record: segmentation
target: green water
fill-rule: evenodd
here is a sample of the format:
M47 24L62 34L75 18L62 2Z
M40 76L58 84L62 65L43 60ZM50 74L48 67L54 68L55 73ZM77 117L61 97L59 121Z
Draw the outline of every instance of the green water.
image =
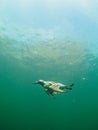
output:
M34 30L31 37L27 37L24 34L20 33L20 35L9 37L3 30L0 34L0 130L61 130L98 130L98 60L97 51L96 54L93 48L89 44L89 43L77 41L69 38L64 35L62 37L58 34L52 37L51 35L46 32L39 32ZM31 83L39 79L50 80L67 84L75 83L73 90L66 94L56 95L56 98L54 99L48 96L40 86L31 85L33 84Z

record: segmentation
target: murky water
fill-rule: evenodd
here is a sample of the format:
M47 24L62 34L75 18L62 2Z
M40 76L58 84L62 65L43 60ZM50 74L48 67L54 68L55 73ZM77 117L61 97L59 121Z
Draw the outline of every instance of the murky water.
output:
M90 21L89 18L84 15L75 8L67 7L66 8L60 5L61 9L56 7L51 9L51 12L47 11L46 13L47 8L43 8L42 3L38 11L37 3L32 14L32 18L30 17L32 10L26 14L22 15L18 12L17 15L13 15L17 12L12 12L18 9L16 8L6 8L6 6L0 8L0 14L3 14L0 18L0 130L41 130L39 129L46 130L98 130L98 65L98 51L97 25ZM64 94L56 95L55 99L49 96L45 93L44 89L39 86L34 85L31 83L39 79L50 80L57 82L60 82L67 85L74 83L73 90L68 93ZM23 22L23 26L17 23L21 21L22 24ZM29 20L30 25L26 24ZM69 19L70 23L67 20ZM20 15L22 18L20 19ZM30 20L32 19L32 23Z

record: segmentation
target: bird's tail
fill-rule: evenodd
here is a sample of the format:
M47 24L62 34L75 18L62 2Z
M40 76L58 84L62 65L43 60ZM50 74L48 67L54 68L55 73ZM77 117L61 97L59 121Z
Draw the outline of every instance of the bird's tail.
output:
M74 83L70 84L72 85L66 86L66 89L72 90L72 89L74 85Z

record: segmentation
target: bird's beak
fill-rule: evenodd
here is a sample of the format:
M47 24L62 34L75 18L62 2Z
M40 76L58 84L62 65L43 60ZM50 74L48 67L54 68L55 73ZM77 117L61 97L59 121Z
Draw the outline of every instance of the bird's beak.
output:
M38 84L38 81L34 82L31 84Z

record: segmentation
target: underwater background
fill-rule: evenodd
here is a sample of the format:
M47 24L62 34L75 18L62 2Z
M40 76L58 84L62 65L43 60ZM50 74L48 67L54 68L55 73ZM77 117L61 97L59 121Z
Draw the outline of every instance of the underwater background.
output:
M1 0L0 3L0 130L67 130L98 130L98 15L98 1L96 0L68 0L35 0ZM44 90L40 85L34 85L31 83L39 79L50 80L68 85L75 83L73 90L68 93L64 94L55 95L55 99L47 95Z

